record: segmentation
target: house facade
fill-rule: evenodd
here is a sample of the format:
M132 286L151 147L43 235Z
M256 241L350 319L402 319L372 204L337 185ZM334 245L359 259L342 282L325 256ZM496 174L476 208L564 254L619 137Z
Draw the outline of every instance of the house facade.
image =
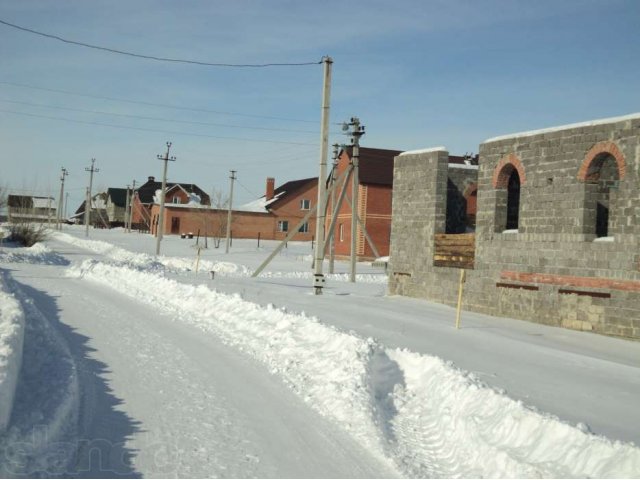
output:
M265 195L256 201L237 207L232 211L231 234L233 238L258 238L272 240L282 240L298 224L309 211L315 209L317 196L317 177L287 182L275 189L275 179L267 178ZM223 208L212 208L209 204L198 203L199 195L194 195L195 189L190 192L179 184L175 184L168 188L165 198L164 223L164 234L178 234L189 233L220 237L226 236L228 210ZM160 207L152 198L148 209L142 205L139 198L146 199L146 192L138 190L138 196L134 201L134 211L148 212L150 233L156 234L159 221ZM305 223L293 237L293 241L311 241L315 234L315 216ZM139 220L147 218L139 214L135 218Z
M52 197L46 197L26 195L20 195L10 194L7 198L7 214L9 223L32 222L37 223L56 222L57 208L56 200Z
M462 308L496 315L505 316L570 328L640 339L640 114L494 138L481 144L477 190L476 233L447 233L447 193L448 151L441 149L411 153L396 157L394 172L394 189L389 288L390 293L424 298L452 305L456 303L461 267L467 271Z
M391 215L393 184L393 160L401 151L360 147L358 167L359 173L358 196L358 215L381 256L388 256L391 228ZM334 236L335 240L335 253L338 258L350 256L351 238L351 209L348 202L344 201L340 207L335 224ZM358 225L356 241L356 254L359 259L371 259L375 258L374 252L366 241L363 230ZM349 169L352 161L352 147L342 149L338 157L335 178L340 179L344 172ZM325 229L329 229L335 207L331 202L334 197L330 197ZM346 185L346 195L350 201L353 197L353 191L351 177ZM335 198L336 204L342 188L342 184L336 186Z

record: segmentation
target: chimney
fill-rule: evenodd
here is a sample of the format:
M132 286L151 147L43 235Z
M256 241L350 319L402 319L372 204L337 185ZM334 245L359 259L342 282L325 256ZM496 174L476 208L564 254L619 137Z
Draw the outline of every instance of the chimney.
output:
M153 176L149 176L148 179L149 182L155 182L155 177Z
M269 176L266 180L266 193L265 197L267 201L272 199L274 196L275 179Z

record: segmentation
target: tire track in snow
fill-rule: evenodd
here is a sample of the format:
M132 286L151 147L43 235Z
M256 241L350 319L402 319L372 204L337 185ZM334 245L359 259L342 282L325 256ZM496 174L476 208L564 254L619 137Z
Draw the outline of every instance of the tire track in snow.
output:
M474 377L437 358L405 351L386 349L372 340L366 340L322 324L317 319L269 307L265 308L243 300L237 295L223 295L204 286L185 285L152 273L86 260L82 265L69 269L70 275L101 283L175 315L180 320L217 334L227 343L235 346L265 363L314 409L338 422L367 448L391 459L402 471L411 476L478 477L592 477L637 476L640 472L640 450L634 446L591 435L548 415L541 414L487 387Z

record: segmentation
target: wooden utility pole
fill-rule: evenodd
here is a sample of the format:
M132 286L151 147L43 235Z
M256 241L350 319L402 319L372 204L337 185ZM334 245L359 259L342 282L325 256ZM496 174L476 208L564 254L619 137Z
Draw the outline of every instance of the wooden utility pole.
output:
M156 235L157 240L156 243L156 255L160 255L160 245L163 237L164 219L165 195L166 189L167 166L169 161L176 161L176 157L170 157L169 155L172 144L171 142L166 142L167 150L164 156L157 155L157 159L164 161L163 175L161 191L160 204L159 220Z
M329 273L334 274L335 254L335 235L333 231L329 231ZM331 178L331 186L333 187L335 184L335 177L337 173L338 165L338 161L339 145L334 143L333 148L333 160ZM335 193L335 188L332 188L331 193L331 208L334 209L336 200ZM331 223L335 225L335 221Z
M347 127L351 127L351 136L352 148L351 163L353 167L352 180L351 236L350 261L350 282L355 282L356 273L357 251L357 217L359 198L359 139L364 133L364 126L361 126L360 121L358 117L352 117Z
M65 178L68 174L67 168L62 167L61 170L61 179L60 177L61 185L59 199L58 203L57 220L57 229L61 231L61 219L63 215L62 206L63 208L64 186Z
M227 218L226 233L226 240L225 253L229 253L231 234L232 208L233 198L233 192L234 182L236 178L235 175L236 171L231 169L230 184L230 190L228 210Z
M325 209L325 201L327 160L328 152L330 100L332 65L333 61L330 57L326 56L322 58L323 66L323 86L321 120L320 168L318 180L318 187L316 223L316 232L315 236L316 240L314 260L314 293L318 295L322 294L322 290L325 281L323 273L324 247L325 236L324 235Z
M89 228L91 207L92 185L93 178L93 174L99 172L99 169L95 168L95 158L91 158L91 167L86 167L84 170L90 172L89 186L87 190L87 194L85 204L85 237L89 237Z
M129 234L131 232L133 215L133 210L135 194L135 190L136 182L134 178L132 185L131 197L130 202L128 214L128 230Z
M126 190L126 200L124 216L124 228L126 233L128 230L128 220L129 216L130 200L130 192L131 192L129 183L128 185L127 183Z

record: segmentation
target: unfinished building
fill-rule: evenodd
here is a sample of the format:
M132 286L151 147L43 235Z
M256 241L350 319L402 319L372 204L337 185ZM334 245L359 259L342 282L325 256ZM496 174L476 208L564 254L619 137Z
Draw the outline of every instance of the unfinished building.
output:
M640 114L492 138L481 144L477 188L477 212L475 233L452 231L451 188L446 193L449 178L448 151L441 149L407 152L395 158L389 288L390 293L418 297L452 305L457 301L460 268L466 268L463 309L613 335L640 339Z

